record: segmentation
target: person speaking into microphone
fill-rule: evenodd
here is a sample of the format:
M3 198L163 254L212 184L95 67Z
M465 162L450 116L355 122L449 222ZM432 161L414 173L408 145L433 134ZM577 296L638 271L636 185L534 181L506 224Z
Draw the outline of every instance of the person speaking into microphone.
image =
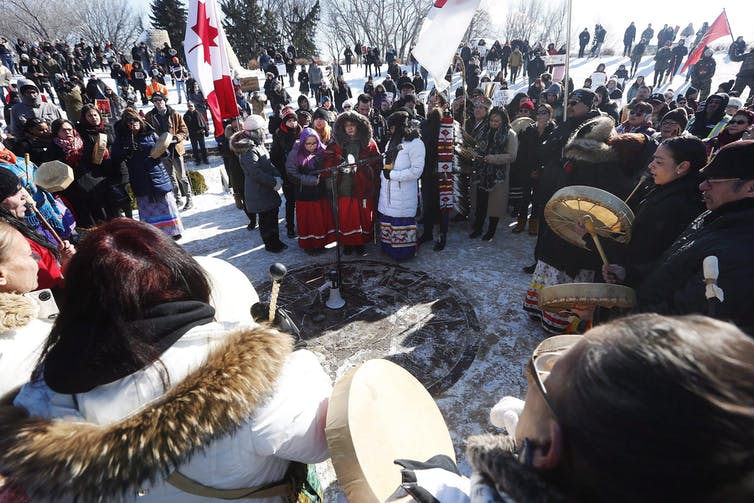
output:
M373 238L375 201L379 188L379 179L382 161L378 147L372 136L372 128L367 118L355 112L344 112L339 116L334 125L333 142L327 148L323 157L323 168L332 168L346 162L349 154L359 161L372 158L371 162L359 163L357 169L339 170L337 174L336 187L338 197L339 229L340 240L344 247L344 255L355 253L363 257L367 254L365 245Z

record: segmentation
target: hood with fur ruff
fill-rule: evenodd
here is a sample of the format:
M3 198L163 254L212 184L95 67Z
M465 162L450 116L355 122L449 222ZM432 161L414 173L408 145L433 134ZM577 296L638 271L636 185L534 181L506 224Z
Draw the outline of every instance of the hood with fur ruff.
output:
M333 136L336 144L342 148L348 143L348 137L344 130L346 122L354 122L357 126L357 136L362 148L366 148L372 138L372 128L368 118L357 112L344 112L338 116L333 127Z
M29 417L26 411L6 403L0 404L0 474L12 476L15 483L24 488L34 500L69 498L87 502L118 501L131 498L139 488L171 473L182 463L216 439L234 432L250 418L256 408L271 393L292 348L292 338L277 331L262 327L238 330L228 335L223 345L214 351L203 366L197 369L155 402L118 422L104 425Z

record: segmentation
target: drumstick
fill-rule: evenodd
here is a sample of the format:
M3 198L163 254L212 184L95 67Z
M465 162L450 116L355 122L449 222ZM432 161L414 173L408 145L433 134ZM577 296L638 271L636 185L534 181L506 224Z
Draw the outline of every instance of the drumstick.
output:
M25 161L26 176L27 182L31 188L32 185L32 181L30 177L29 166L30 158L30 154L26 153L24 157Z
M635 194L647 179L649 175L648 173L644 173L641 177L637 184L629 195L624 199L624 203L628 204L628 202Z
M60 246L65 246L63 241L54 229L49 223L43 216L39 210L37 209L35 205L29 204L27 206L33 211L40 220L47 230L52 234L53 238L57 241Z
M275 263L270 266L270 275L273 281L271 291L269 308L268 319L269 322L273 322L277 306L277 300L282 279L287 273L286 267L280 263Z
M583 222L586 229L592 237L596 246L598 252L601 258L604 265L607 266L609 263L598 236L595 229L594 225L594 221L590 215L584 215Z

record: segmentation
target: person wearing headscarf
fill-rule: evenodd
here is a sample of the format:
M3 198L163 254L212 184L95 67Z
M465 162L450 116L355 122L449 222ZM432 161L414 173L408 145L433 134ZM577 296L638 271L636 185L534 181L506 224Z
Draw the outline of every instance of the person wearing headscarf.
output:
M324 178L315 172L320 167L325 146L314 129L308 127L303 129L299 138L287 157L286 168L288 178L295 188L296 196L296 225L298 229L298 244L308 255L315 255L323 251L326 245L335 241L335 229L332 206L329 199Z

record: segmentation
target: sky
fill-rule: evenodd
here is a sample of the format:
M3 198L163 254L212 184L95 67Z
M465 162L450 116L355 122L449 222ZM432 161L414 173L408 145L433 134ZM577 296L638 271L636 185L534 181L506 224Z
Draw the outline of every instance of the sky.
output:
M691 21L695 29L699 29L704 21L712 23L725 7L734 37L742 35L748 44L754 44L754 25L751 21L754 17L754 0L728 0L723 2L712 0L685 0L681 3L665 0L620 0L616 2L598 2L591 0L572 0L572 29L579 32L586 26L592 33L596 23L602 24L607 30L606 46L614 45L616 49L622 49L622 37L625 29L632 20L636 23L638 34L651 22L655 31L666 23L673 25L679 25L683 30ZM501 24L504 20L507 6L516 3L505 0L486 0L493 22ZM134 0L135 7L146 13L149 11L150 0ZM720 39L720 44L730 43L731 38ZM631 6L623 11L614 7Z

